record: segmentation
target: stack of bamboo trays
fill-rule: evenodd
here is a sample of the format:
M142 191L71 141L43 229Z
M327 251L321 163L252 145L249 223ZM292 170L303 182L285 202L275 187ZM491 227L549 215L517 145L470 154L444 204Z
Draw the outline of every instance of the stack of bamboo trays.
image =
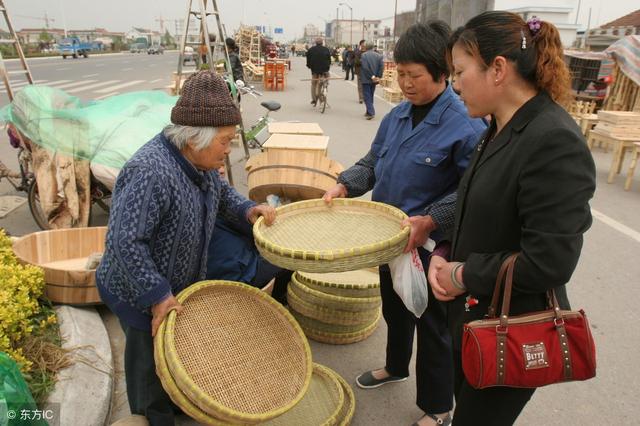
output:
M308 338L324 343L337 344L348 344L362 341L371 335L377 327L381 314L381 305L379 277L376 269L362 269L362 270L334 273L322 273L294 272L287 294L291 312L298 322Z
M599 133L617 138L640 138L640 112L618 111L612 111L600 110L598 113L598 122L596 125L595 129Z

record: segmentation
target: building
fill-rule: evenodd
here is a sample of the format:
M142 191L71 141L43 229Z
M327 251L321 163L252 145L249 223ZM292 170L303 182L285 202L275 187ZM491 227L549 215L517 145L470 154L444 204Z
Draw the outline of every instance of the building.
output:
M17 31L17 35L20 41L21 45L25 46L30 45L38 45L42 40L42 36L47 33L54 43L59 43L60 40L64 38L65 34L64 29L54 28L44 29L46 28L25 28Z
M559 31L563 46L568 47L574 46L577 35L577 31L580 25L571 22L575 15L577 5L577 1L573 0L549 0L539 1L532 5L530 0L521 1L507 0L495 0L495 10L504 9L520 15L525 21L535 16L543 21L553 23ZM508 6L517 6L510 8Z
M465 24L470 18L488 10L493 10L495 1L490 0L417 0L416 5L416 21L423 23L429 20L437 19L442 20L450 25L454 29Z
M327 24L327 37L331 37L334 45L347 45L351 44L355 45L362 39L373 42L377 39L384 36L384 30L381 24L381 20L356 20L339 19L333 20Z
M159 32L137 27L132 27L132 29L126 33L126 37L127 41L131 42L135 42L143 38L147 40L147 44L152 45L159 45L161 42L162 33L161 35Z
M578 39L576 43L576 47L594 51L602 51L606 49L611 45L628 35L640 35L640 9L629 14L596 28L588 30L588 38L585 36L586 32L579 34Z
M304 43L308 44L312 44L316 38L320 37L323 35L319 29L315 25L311 24L308 24L304 27L303 34Z

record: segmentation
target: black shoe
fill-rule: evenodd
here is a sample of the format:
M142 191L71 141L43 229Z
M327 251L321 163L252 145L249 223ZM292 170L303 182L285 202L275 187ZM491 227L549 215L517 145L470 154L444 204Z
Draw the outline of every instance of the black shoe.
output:
M377 379L373 376L372 371L368 371L363 373L356 378L356 384L361 388L365 389L369 389L376 388L388 383L407 381L407 377L390 376L386 378L382 379Z
M367 120L372 120L374 117L374 115L372 115L366 114L365 117Z
M361 104L364 102L361 100L358 102Z
M311 101L311 105L315 107L317 103L317 101Z

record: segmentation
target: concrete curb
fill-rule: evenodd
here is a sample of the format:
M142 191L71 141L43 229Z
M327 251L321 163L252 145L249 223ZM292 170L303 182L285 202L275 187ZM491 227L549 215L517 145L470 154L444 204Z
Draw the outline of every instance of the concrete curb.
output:
M111 348L107 332L100 316L94 308L78 308L67 306L56 307L64 348L73 350L75 361L73 365L60 372L56 386L46 403L59 415L59 425L103 426L109 414L113 383L113 364Z

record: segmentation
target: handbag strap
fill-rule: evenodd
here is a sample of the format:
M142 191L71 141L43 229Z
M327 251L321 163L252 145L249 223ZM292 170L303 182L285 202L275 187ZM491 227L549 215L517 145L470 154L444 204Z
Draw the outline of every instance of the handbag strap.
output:
M516 254L508 264L507 266L505 284L503 291L503 296L500 320L500 325L506 328L508 319L513 283L513 276L514 274ZM556 323L562 322L562 318L558 301L554 289L549 289L547 292L547 297L549 308L553 309L556 319Z
M519 253L513 253L506 258L503 262L498 273L494 290L492 297L491 303L488 309L488 318L496 318L497 305L499 298L501 287L509 264L514 263Z

